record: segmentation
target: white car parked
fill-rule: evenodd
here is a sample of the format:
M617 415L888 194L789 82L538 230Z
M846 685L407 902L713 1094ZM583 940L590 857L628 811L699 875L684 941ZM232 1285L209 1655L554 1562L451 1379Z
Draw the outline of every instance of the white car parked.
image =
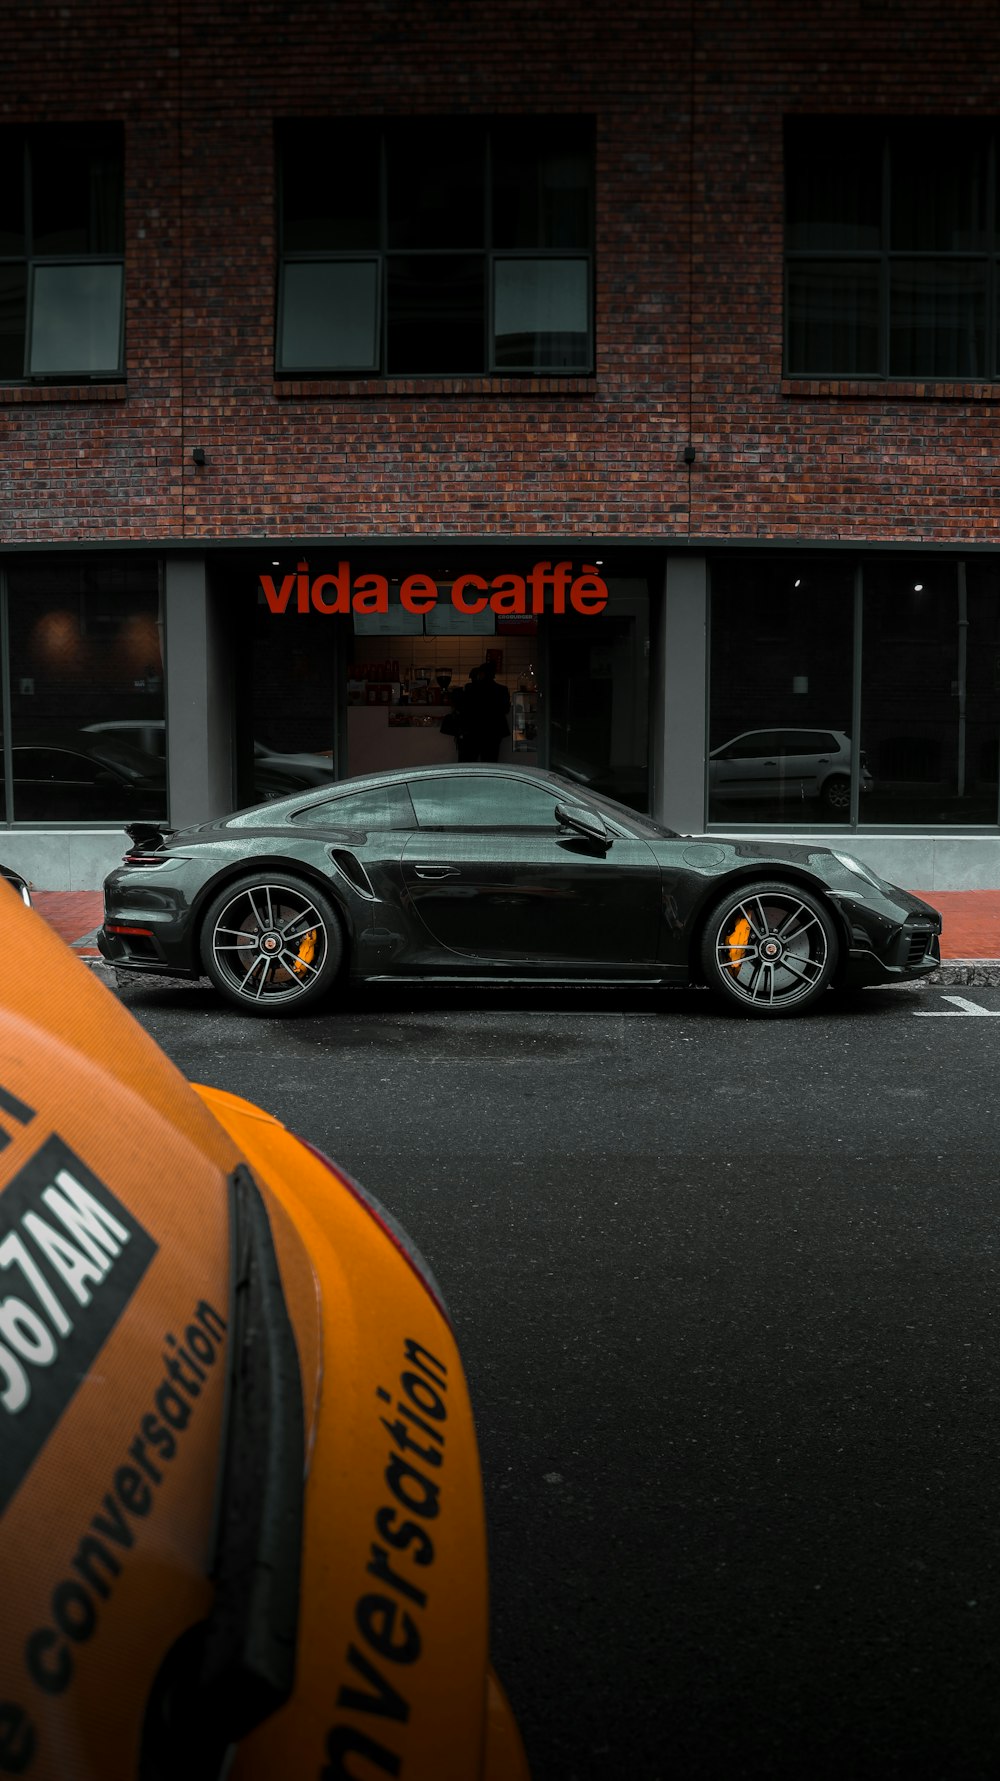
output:
M710 804L734 801L781 802L788 800L820 799L828 814L846 821L850 810L851 740L846 734L834 730L791 728L746 731L712 751L709 760ZM862 750L860 757L860 781L862 794L869 790L873 782Z

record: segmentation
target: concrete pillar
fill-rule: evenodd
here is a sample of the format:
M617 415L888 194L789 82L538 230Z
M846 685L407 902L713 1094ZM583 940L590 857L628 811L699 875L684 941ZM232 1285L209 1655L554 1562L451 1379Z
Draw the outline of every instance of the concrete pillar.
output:
M167 557L165 564L165 675L169 805L171 826L181 827L225 814L234 807L233 721L232 716L233 686L223 616L212 596L203 556Z
M658 657L653 706L653 789L654 811L660 821L682 833L704 833L705 815L708 576L705 558L679 555L667 559L663 606L653 640Z

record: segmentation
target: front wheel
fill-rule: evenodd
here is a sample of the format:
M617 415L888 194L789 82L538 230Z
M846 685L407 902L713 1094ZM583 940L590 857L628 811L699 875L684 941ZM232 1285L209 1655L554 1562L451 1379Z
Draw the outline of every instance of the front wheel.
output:
M837 965L838 941L833 921L822 903L808 891L788 883L750 883L728 893L714 905L707 919L701 945L701 960L707 983L748 1014L773 1016L798 1013L815 1003L829 985Z
M260 873L231 883L210 905L202 928L201 955L204 969L222 996L245 1012L272 1016L303 1011L321 1000L335 980L344 952L339 920L330 898L306 881L289 875Z

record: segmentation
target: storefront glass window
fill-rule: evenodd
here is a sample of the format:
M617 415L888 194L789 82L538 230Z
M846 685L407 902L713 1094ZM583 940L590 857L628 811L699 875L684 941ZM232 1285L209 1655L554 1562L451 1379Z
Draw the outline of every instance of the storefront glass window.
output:
M167 815L162 634L158 568L154 562L136 564L90 560L84 565L25 566L12 569L7 576L10 647L10 724L13 807L9 815L16 822L122 823L132 819L162 819Z
M552 619L549 626L548 719L548 766L572 781L609 796L641 812L649 812L649 595L645 579L608 579L609 601L604 614L579 618L566 615Z
M237 736L238 802L240 807L273 800L313 786L326 787L334 778L338 636L345 621L313 611L276 616L269 611L263 591L258 587L255 624L248 663L241 654L238 661ZM271 571L276 577L295 567L291 565Z
M779 561L727 560L712 570L710 708L708 783L709 821L736 826L749 822L795 822L808 825L846 823L850 818L853 627L853 572L850 564L827 564L790 558Z
M928 825L995 824L998 804L998 725L1000 721L1000 577L989 559L923 559L911 558L872 561L865 566L862 695L863 735L873 784L861 801L861 822Z

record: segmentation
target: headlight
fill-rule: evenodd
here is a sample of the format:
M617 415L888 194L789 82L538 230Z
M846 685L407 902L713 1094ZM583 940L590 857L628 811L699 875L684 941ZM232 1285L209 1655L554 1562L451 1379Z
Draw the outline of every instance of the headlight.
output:
M858 876L876 888L883 889L883 881L865 864L852 856L835 850L831 850L832 855L845 869Z

